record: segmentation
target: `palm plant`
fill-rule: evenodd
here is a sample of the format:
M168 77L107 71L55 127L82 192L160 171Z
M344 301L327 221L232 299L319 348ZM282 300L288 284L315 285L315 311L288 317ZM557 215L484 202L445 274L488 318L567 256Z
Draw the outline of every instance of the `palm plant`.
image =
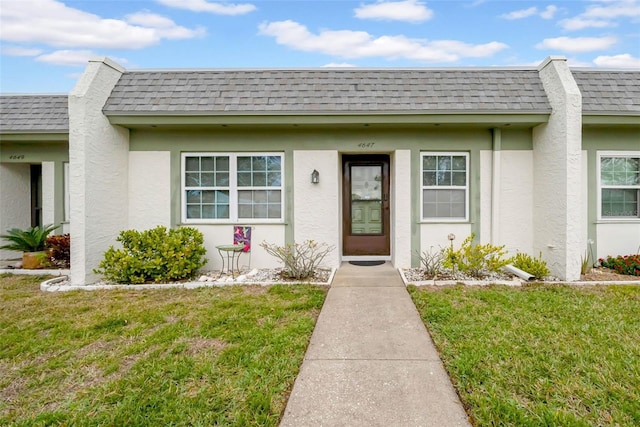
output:
M44 250L46 246L46 239L51 232L60 227L60 225L49 224L42 227L38 226L34 227L30 227L25 230L14 228L7 231L8 234L0 235L0 238L5 239L11 243L0 246L0 249L2 249L24 252L36 252Z

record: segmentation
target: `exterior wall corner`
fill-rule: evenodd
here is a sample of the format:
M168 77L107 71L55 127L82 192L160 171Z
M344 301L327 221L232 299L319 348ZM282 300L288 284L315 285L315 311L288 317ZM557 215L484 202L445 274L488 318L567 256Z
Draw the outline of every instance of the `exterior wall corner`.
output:
M541 251L550 268L552 274L563 280L571 281L578 280L580 276L580 258L586 244L584 240L581 192L582 188L582 156L581 152L582 134L582 99L580 91L564 59L553 57L546 60L539 69L539 74L552 109L548 122L533 129L534 205L534 251Z
M83 74L69 96L69 160L70 182L70 229L73 241L71 256L71 282L75 285L82 285L94 282L97 278L92 270L98 266L105 250L114 243L119 232L127 226L128 218L128 166L129 130L110 124L102 109L112 90L122 74L122 70L105 61L90 61Z

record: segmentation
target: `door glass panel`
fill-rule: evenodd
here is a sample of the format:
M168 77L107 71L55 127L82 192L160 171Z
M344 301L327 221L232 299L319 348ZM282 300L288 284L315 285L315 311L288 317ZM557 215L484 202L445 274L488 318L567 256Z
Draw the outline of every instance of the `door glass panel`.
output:
M383 217L382 212L383 208L382 201L382 165L369 165L365 166L351 165L351 234L382 234L383 227L382 220Z

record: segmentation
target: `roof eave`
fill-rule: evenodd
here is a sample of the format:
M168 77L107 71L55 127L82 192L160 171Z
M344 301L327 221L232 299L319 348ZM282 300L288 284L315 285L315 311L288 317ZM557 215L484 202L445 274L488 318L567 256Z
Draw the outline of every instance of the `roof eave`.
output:
M69 138L69 130L57 130L53 131L39 130L9 130L3 129L0 133L0 141L16 141L25 142L29 141L36 142L68 142Z
M640 126L640 112L636 113L624 112L583 112L582 123L585 125L627 125Z
M246 113L237 112L229 113L191 112L185 113L179 112L161 113L139 112L135 113L123 112L104 112L112 124L128 127L153 126L221 125L339 125L373 124L396 125L445 124L474 124L481 125L501 123L538 125L547 122L551 111L521 111L515 112L493 111L467 111L462 112L458 111L443 111L423 113L411 112L376 113L360 112L342 112L294 113L290 112Z

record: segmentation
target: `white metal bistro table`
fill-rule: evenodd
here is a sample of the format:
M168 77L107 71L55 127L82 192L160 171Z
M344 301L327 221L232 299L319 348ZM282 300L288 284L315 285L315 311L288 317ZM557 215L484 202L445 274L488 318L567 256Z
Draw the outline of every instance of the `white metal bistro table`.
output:
M236 275L234 272L234 262L235 264L235 271L239 274L240 272L239 267L239 263L240 255L243 251L244 247L244 244L236 244L234 245L222 245L216 246L222 261L222 267L220 273L220 277L224 274L231 274L234 279Z

